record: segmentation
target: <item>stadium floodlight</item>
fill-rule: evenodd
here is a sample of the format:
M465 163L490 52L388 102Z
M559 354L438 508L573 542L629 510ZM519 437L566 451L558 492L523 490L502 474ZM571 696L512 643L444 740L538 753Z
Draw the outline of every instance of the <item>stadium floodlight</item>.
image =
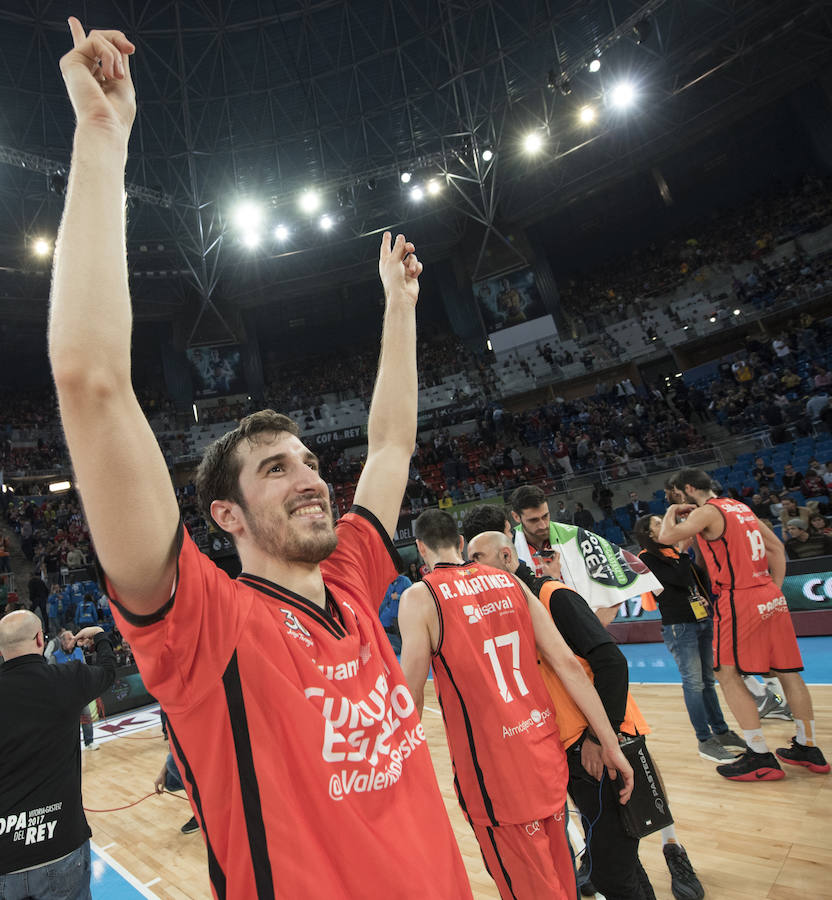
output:
M424 196L424 191L420 186L416 185L411 188L410 192L410 196L413 201L418 202L422 200Z
M525 151L530 154L534 154L540 151L543 146L543 139L540 133L536 131L527 134L524 139L523 146Z
M622 110L629 108L634 103L636 96L636 91L634 86L631 82L625 81L620 81L612 89L610 93L610 99L613 106Z
M274 235L277 240L282 242L288 239L290 233L288 227L280 223L275 229Z
M247 231L242 234L241 240L244 246L248 249L252 250L259 246L261 238L260 234L255 231Z
M402 184L407 184L411 181L412 177L412 173L408 171L402 171L400 177Z
M235 208L233 214L233 222L238 229L245 231L250 231L256 228L262 222L264 214L262 207L258 204L252 201L241 201Z
M319 207L321 202L320 195L315 191L311 189L307 189L299 196L298 204L301 211L307 214L313 214Z
M739 316L741 315L741 311L739 308L735 308L733 311L733 315L735 316Z
M37 238L33 244L33 252L38 256L43 257L48 255L51 249L51 243L44 238Z
M490 162L493 158L494 154L492 149L487 148L481 153L482 160L486 162Z
M596 112L594 107L588 105L581 108L579 112L579 119L582 124L591 124L596 119Z
M430 179L426 185L428 193L431 195L436 195L440 192L441 188L440 182L436 179Z
M61 492L69 490L72 486L70 481L56 481L58 482L53 482L48 485L49 493L54 493Z
M601 62L600 58L596 57L589 62L588 69L592 73L596 73L600 70L601 66Z
M711 323L715 323L716 321L716 316L712 316L709 318L709 322Z
M334 222L331 216L325 214L321 218L319 224L321 229L325 231L329 230L334 226Z

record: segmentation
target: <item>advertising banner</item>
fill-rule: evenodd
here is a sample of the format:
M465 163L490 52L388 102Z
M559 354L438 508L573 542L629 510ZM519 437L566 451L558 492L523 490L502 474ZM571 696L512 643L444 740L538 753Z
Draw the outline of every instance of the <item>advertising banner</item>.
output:
M546 311L531 269L525 268L500 277L483 280L473 284L473 291L481 312L487 333L491 333L545 316Z
M190 348L186 351L192 373L195 397L199 399L245 393L247 389L244 376L240 348L235 346L223 346L219 347L202 347Z

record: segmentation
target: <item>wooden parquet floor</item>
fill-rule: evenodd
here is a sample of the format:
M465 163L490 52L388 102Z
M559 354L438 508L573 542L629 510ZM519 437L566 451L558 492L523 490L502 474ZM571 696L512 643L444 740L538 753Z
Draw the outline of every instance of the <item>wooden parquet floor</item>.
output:
M679 686L633 685L633 692L654 732L649 739L651 752L661 768L680 838L711 900L801 900L832 897L832 776L817 776L789 766L785 780L755 784L727 782L714 772L714 764L699 758ZM150 889L166 900L210 898L205 851L200 834L182 835L178 829L191 815L189 804L178 797L163 795L118 812L88 813L94 840L143 883L160 878ZM164 760L168 748L160 733L148 731L104 743L99 752L83 754L84 806L98 810L125 805L151 791L154 779ZM477 900L499 896L482 862L474 836L461 815L453 792L449 756L431 682L427 686L424 720L437 776ZM643 841L640 855L659 900L671 900L670 880L662 854L658 834ZM818 743L832 757L832 687L811 687L818 724ZM770 720L763 729L770 746L786 745L794 732L792 723Z

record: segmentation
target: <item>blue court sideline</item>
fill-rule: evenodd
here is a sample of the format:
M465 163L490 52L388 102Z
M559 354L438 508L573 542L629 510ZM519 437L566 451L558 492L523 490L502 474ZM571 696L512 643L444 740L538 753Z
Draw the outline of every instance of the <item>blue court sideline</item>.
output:
M138 898L154 898L158 899L157 895L147 888L112 858L109 854L92 843L91 848L91 892L94 900L138 900ZM154 884L157 879L149 883Z
M663 643L651 643L649 644L621 644L620 648L628 660L631 683L681 683L678 670L669 652ZM832 636L798 638L798 642L805 666L803 677L808 684L832 684Z

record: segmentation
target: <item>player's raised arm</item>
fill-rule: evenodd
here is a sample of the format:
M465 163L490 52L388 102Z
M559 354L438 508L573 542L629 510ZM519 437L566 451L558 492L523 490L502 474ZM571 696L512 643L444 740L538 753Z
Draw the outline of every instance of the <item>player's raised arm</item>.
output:
M56 246L50 306L49 352L65 434L79 490L99 559L125 606L134 613L151 613L164 604L170 595L175 569L174 544L179 514L172 486L160 449L132 390L130 351L132 320L126 266L124 172L128 142L135 113L135 99L128 58L135 48L120 31L93 31L86 36L78 19L69 19L74 48L61 59L61 69L77 120L70 173L63 218Z
M407 479L410 457L414 449L417 429L418 386L417 382L415 309L419 290L418 278L422 271L422 265L415 256L415 246L399 234L391 244L391 234L385 231L380 248L379 271L385 294L385 312L378 372L370 408L368 423L368 457L356 490L355 503L372 511L390 535L394 534Z

